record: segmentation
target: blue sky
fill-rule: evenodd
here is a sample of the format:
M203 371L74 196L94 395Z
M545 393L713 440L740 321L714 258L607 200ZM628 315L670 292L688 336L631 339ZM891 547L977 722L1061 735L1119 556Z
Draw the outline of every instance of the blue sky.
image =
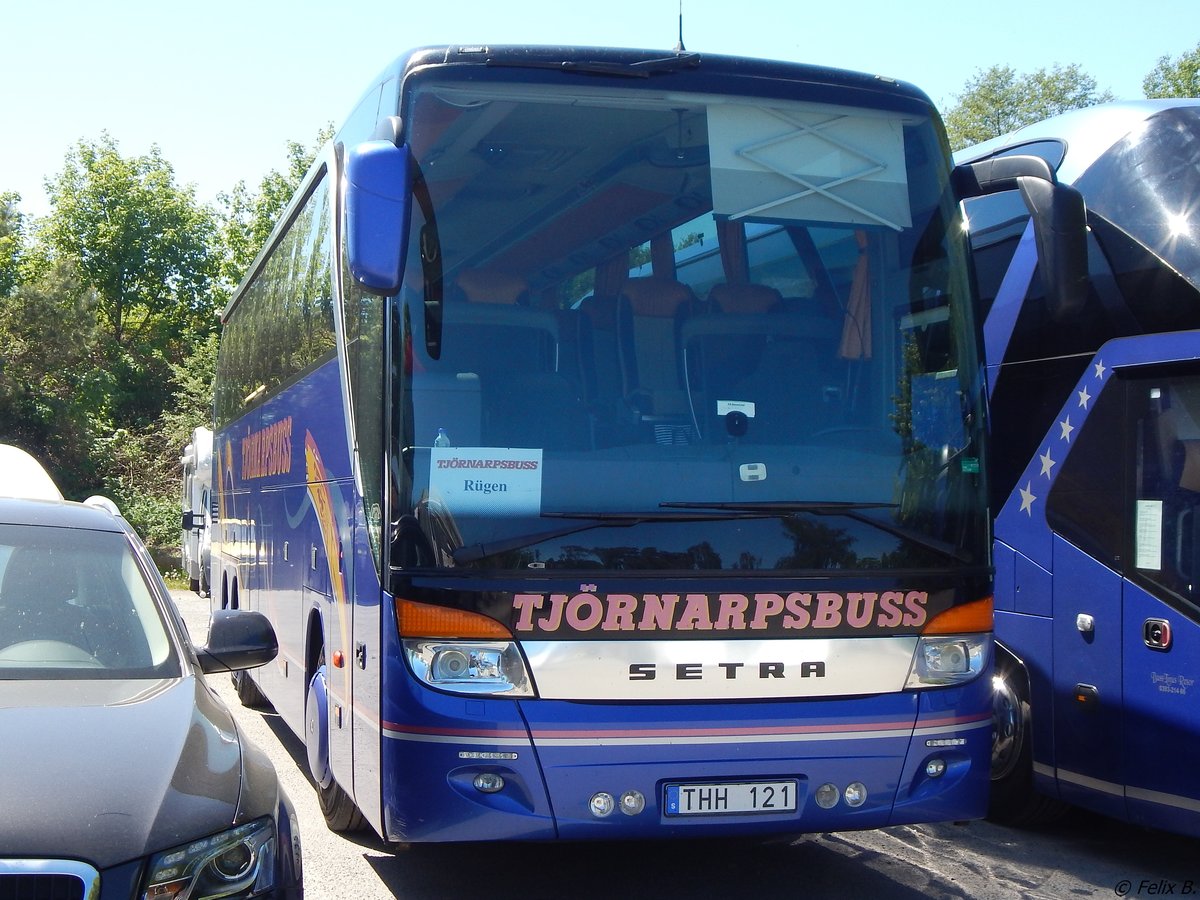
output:
M19 191L22 211L36 215L48 211L41 184L62 170L66 152L80 139L95 139L107 130L126 156L144 153L155 143L175 168L178 183L192 185L206 203L241 179L254 188L266 171L283 166L288 139L310 144L323 123L341 121L370 79L390 60L409 47L443 43L584 44L671 49L677 40L678 0L613 0L588 4L570 0L351 0L338 4L273 0L115 0L40 0L5 3L0 42L0 191ZM1084 2L935 3L919 0L814 2L810 0L683 0L684 38L688 50L776 58L886 74L913 82L946 108L976 71L1004 63L1021 72L1075 62L1121 99L1141 97L1141 79L1163 54L1176 57L1200 42L1200 15L1195 0L1091 0Z

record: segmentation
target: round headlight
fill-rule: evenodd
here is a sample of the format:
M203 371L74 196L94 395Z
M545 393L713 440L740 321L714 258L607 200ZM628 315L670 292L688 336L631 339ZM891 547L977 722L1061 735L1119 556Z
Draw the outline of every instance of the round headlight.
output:
M212 859L211 866L212 870L221 878L230 882L239 880L247 875L254 864L254 852L246 843L240 843L227 849Z
M623 793L620 798L620 809L622 813L632 816L641 813L645 808L646 803L645 797L640 791L634 790L630 790Z
M589 805L592 815L598 818L603 818L608 816L616 809L616 802L612 794L605 792L598 792L591 799Z
M823 809L831 809L837 804L840 797L840 791L836 786L830 783L822 784L816 791L814 798L818 806Z
M468 675L470 663L468 655L464 651L456 649L445 649L437 652L432 661L431 669L433 678L438 681L445 680L452 680L464 678Z
M847 805L853 808L860 807L865 803L867 796L867 790L864 784L860 782L856 782L847 786L845 790L845 801Z

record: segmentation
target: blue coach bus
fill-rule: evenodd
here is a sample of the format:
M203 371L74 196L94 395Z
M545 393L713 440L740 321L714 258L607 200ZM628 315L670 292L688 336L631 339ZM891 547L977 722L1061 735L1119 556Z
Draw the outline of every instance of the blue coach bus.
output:
M767 834L976 817L985 813L992 719L990 518L985 500L984 378L959 197L1037 181L1039 223L1053 223L1065 195L1037 159L952 174L943 127L925 95L890 79L760 60L630 50L463 46L412 51L381 74L316 163L225 313L216 387L214 603L259 609L273 620L281 646L278 661L237 682L245 702L269 701L304 742L328 824L338 831L369 825L391 841L429 841Z
M992 434L992 484L996 539L997 732L992 815L1008 822L1048 820L1070 803L1144 825L1200 835L1200 775L1192 762L1200 739L1200 592L1200 178L1200 100L1112 103L1065 114L959 153L959 159L974 163L1015 154L1039 156L1087 201L1089 278L1070 301L1048 299L1033 273L1040 260L1023 205L1010 191L966 203L984 313Z

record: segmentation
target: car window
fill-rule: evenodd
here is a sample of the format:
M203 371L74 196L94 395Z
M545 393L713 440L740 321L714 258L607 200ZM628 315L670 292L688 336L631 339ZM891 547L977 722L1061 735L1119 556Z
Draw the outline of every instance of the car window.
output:
M158 606L123 533L54 527L0 524L0 679L31 678L158 678L179 674L179 665Z

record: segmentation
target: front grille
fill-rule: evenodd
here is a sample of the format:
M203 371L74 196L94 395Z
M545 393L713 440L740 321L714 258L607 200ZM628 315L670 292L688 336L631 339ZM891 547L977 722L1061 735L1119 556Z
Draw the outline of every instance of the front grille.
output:
M92 867L82 863L68 860L22 860L0 859L0 900L93 900L99 896L99 873Z

